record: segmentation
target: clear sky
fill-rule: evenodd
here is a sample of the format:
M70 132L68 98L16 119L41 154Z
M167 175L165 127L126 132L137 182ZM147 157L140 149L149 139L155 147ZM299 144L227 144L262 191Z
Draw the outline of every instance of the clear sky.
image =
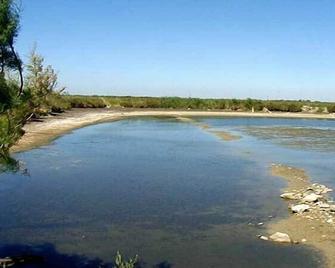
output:
M82 94L132 95L240 98L252 97L266 99L270 98L335 100L335 0L329 0L93 0L22 0L22 9L21 31L16 45L22 58L26 60L30 50L36 41L38 50L59 73L61 84L67 87L68 92Z

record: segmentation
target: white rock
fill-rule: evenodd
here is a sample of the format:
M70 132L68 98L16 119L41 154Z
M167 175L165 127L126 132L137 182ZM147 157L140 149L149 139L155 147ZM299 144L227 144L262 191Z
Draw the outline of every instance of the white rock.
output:
M333 223L333 219L328 219L326 222L330 224Z
M279 196L284 199L295 200L299 199L295 193L290 192L288 193L284 193Z
M335 212L335 205L331 205L330 207L330 211L333 212Z
M315 202L320 198L323 196L317 195L314 193L310 193L312 194L309 194L302 199L303 202Z
M334 191L332 189L325 187L327 188L323 189L321 193L324 194L328 193L329 192Z
M273 234L268 238L271 240L275 242L286 243L291 243L292 241L288 234L279 232L277 232Z
M265 223L261 222L256 225L260 226L265 225L263 224Z
M300 213L299 214L304 212L310 209L310 206L305 204L300 204L298 205L293 205L291 208L292 211L296 213Z
M330 208L330 205L326 203L321 202L318 204L320 208Z
M303 238L302 240L301 238L301 242L303 242L303 243L308 241L306 240L308 239Z
M268 237L264 236L262 236L258 237L262 240L268 241L270 239Z

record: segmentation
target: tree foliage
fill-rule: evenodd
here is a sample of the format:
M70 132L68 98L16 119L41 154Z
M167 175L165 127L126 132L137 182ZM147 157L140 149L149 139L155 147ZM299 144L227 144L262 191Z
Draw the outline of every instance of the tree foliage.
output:
M36 112L44 106L48 106L48 98L51 95L60 94L65 88L57 89L57 74L51 65L44 66L44 58L36 52L36 49L34 48L31 53L28 65L26 65L27 73L25 81L25 88L26 92L30 95L30 100L31 108Z
M18 90L18 95L21 95L23 91L22 61L20 59L14 48L15 40L18 35L19 27L19 8L13 0L0 0L0 75L5 76L6 70L13 71L13 70L18 71L20 79L20 84Z

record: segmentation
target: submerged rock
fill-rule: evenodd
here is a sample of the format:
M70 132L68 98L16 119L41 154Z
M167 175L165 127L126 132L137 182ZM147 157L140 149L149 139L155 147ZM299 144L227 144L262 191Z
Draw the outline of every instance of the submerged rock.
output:
M273 234L268 238L272 241L282 243L291 243L292 241L289 235L285 233L277 232Z
M299 213L299 214L304 212L310 209L310 206L305 204L298 204L300 205L295 205L291 206L291 210L295 213Z

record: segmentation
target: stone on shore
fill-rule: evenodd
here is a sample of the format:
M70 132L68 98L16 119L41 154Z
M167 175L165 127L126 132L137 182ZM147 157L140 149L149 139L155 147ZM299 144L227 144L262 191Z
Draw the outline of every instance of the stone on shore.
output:
M295 200L299 199L299 198L296 193L288 192L289 193L284 193L279 196L284 199Z
M310 206L305 204L298 204L300 205L295 205L291 206L291 210L295 213L301 214L302 213L310 209Z
M285 233L277 232L273 234L268 238L272 241L282 243L291 243L292 241L289 235Z
M318 201L319 198L323 198L322 197L321 195L314 194L316 193L312 193L307 195L301 200L304 202L310 202L310 203Z
M262 240L268 241L270 239L268 237L264 236L262 236L258 237Z
M330 208L330 205L327 203L322 202L318 203L318 205L321 209L325 209Z

